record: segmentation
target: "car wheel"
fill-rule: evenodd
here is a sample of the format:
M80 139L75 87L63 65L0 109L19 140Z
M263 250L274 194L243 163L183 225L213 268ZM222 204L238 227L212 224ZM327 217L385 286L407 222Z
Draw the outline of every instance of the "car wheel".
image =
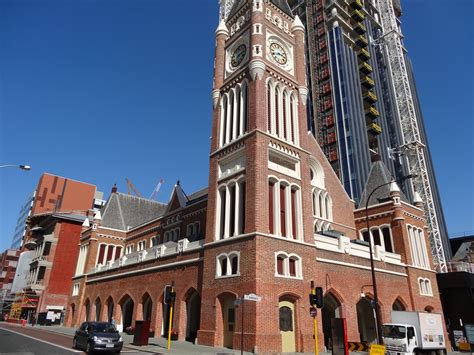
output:
M76 338L73 338L73 343L72 347L73 349L77 349L77 343Z

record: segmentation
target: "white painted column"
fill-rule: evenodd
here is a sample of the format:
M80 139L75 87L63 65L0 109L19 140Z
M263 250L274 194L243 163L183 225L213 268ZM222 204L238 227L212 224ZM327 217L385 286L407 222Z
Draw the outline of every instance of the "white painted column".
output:
M233 110L232 117L233 117L232 124L232 140L236 139L238 135L237 128L237 123L240 118L238 117L237 116L237 108L239 104L240 106L240 92L238 96L237 94L237 90L235 90L233 97L233 102L234 102L233 106Z
M240 106L240 118L239 116L240 123L239 128L239 132L238 136L240 136L244 134L245 119L245 108L247 104L246 100L246 96L245 94L247 90L246 84L241 87L240 94L240 98L239 102Z
M234 216L235 214L234 221L234 235L239 235L240 233L240 227L239 229L240 223L240 195L239 190L240 192L239 184L237 181L235 184L235 192L234 211Z
M224 128L223 130L225 120L226 118L224 112L225 114L224 103L224 96L221 100L220 107L220 119L219 138L219 145L222 147L224 145L224 141L225 133Z
M299 145L299 131L298 108L298 100L294 99L293 102L293 117L294 137L294 143L297 145Z
M216 225L215 234L215 240L219 240L220 239L221 229L221 219L222 211L221 213L222 203L221 192L218 188L217 192L216 211L216 222L215 227Z
M292 214L293 212L291 206L291 187L286 185L285 190L285 207L286 211L285 215L286 221L287 236L288 238L292 238Z
M230 217L230 191L229 186L226 186L225 191L226 195L225 206L225 214L224 233L224 239L229 237Z
M280 213L280 183L279 181L274 184L274 231L275 235L281 236L281 232Z
M297 229L296 227L297 234L296 239L299 240L303 240L304 231L303 228L303 222L302 201L302 194L301 189L300 189L296 191L296 196L295 200L296 204L295 209L297 213L295 220L297 224Z
M227 100L227 104L226 127L226 133L224 141L224 144L226 144L230 142L231 132L231 126L232 118L231 118L233 113L231 109L231 106L230 101L231 103L230 95L229 94Z
M279 132L278 136L282 139L284 139L284 128L285 130L283 119L283 90L282 88L279 92L278 97L278 108L277 117L279 124Z
M285 111L286 127L286 131L287 141L292 142L291 133L292 132L291 125L292 125L291 120L291 104L290 102L291 98L287 91L284 98L285 102Z
M270 88L271 114L271 134L277 135L276 134L276 127L277 117L276 108L275 91L275 87L272 85Z

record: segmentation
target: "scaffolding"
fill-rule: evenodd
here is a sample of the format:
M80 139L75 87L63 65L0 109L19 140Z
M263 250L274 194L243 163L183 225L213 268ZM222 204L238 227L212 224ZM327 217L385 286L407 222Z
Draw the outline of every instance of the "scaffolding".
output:
M32 291L22 291L24 292L19 292L14 295L13 301L11 305L10 315L10 319L14 319L18 320L21 318L23 310L33 310L37 308L38 303L39 299L39 295Z
M391 0L378 0L379 9L382 21L383 33L382 38L387 50L390 73L396 96L396 105L402 130L403 146L410 173L417 176L412 181L414 191L419 193L425 204L425 213L429 230L429 239L434 263L438 272L447 272L447 264L431 187L426 162L425 145L422 141L418 124L405 58L405 50L402 43L402 35L398 23L397 15L401 14L398 2Z

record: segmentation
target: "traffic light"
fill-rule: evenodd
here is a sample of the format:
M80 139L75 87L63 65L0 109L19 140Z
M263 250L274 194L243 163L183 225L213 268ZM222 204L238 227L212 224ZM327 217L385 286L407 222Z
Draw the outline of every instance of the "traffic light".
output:
M174 291L174 287L170 285L166 285L164 291L164 302L165 304L169 304L174 302L176 298L176 292Z
M315 290L315 294L311 293L309 296L309 301L311 306L315 306L318 308L322 308L324 303L323 298L323 291L322 287L316 287Z
M316 307L318 308L322 308L324 304L323 290L322 287L316 287L316 299L317 299L316 303Z

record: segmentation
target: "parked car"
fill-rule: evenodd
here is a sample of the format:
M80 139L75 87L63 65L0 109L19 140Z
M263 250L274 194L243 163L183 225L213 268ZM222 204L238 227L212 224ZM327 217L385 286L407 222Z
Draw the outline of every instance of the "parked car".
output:
M73 340L73 348L85 350L88 354L97 351L105 351L118 353L122 350L123 344L123 340L119 333L113 324L108 322L84 322L75 333Z

